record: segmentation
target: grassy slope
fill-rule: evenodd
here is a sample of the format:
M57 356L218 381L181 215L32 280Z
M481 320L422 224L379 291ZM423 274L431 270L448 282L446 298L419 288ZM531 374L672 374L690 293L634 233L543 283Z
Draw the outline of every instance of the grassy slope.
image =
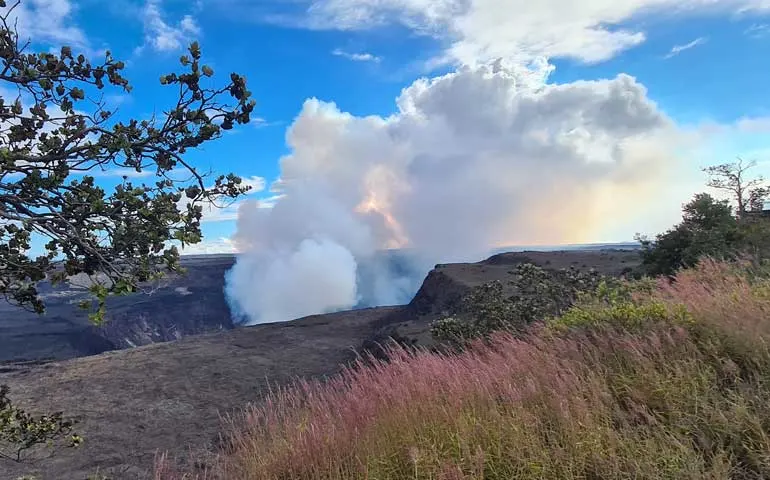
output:
M352 369L326 383L308 382L275 392L265 401L232 420L232 449L220 458L214 477L233 479L506 479L517 478L616 479L625 478L770 478L770 356L765 341L770 334L770 283L727 265L706 262L697 269L681 273L674 285L661 283L634 293L632 299L614 292L587 301L561 318L537 326L527 337L518 340L504 333L457 356L393 351L391 361ZM158 478L174 478L161 461L158 465Z

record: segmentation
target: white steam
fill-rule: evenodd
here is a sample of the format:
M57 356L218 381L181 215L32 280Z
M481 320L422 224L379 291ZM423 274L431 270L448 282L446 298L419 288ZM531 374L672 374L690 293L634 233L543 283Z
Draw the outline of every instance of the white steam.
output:
M266 288L255 288L248 297L241 298L239 304L242 313L259 312L255 320L286 319L296 318L330 310L348 308L357 302L356 274L357 266L356 261L350 251L331 240L304 239L294 251L288 251L283 255L276 255L272 261L251 263L255 257L243 257L229 278L231 283L237 285L270 285Z
M546 83L552 68L547 62L536 62L528 70L499 63L466 69L432 79L420 79L404 90L397 100L398 112L389 117L357 117L340 111L334 104L308 99L286 136L293 153L281 159L280 198L272 209L260 208L257 201L245 202L239 209L235 243L241 254L228 277L227 292L234 309L250 323L271 322L361 305L388 304L407 301L430 266L438 262L474 260L498 246L572 243L630 239L636 231L656 231L676 220L677 207L690 191L687 184L671 182L683 166L674 154L682 137L673 123L647 98L645 87L624 74L613 79L562 84ZM417 261L400 270L380 252L384 249L407 247Z

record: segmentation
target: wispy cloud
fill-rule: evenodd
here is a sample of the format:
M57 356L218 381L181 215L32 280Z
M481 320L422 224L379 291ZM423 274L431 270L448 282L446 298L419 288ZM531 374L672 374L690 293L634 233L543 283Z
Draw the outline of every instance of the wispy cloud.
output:
M96 178L107 178L124 177L132 179L152 177L157 175L157 169L150 167L152 168L143 168L141 172L137 172L134 168L114 168L96 169L83 173ZM166 175L173 180L181 181L187 178L191 175L187 168L179 167L166 172Z
M258 208L273 208L278 201L282 199L287 195L283 194L277 194L268 197L259 199L257 204Z
M251 194L261 192L265 189L266 185L266 181L264 177L254 176L242 178L243 182L242 184L251 187L248 193Z
M752 38L757 39L765 38L770 36L770 24L753 24L743 32L748 36Z
M674 57L682 52L703 44L707 41L707 37L700 37L688 43L681 45L677 45L673 46L669 52L664 58L668 59Z
M333 55L343 57L353 61L364 62L374 62L376 63L381 61L381 57L376 56L370 53L355 53L347 52L341 49L337 48L331 52Z
M160 7L160 0L148 0L143 11L143 15L145 34L145 43L136 50L142 51L146 46L150 46L154 50L163 52L179 50L187 43L193 41L194 37L201 34L201 30L195 18L189 14L184 16L175 26L165 21L163 13Z
M249 124L256 128L262 128L281 125L285 122L277 121L269 121L264 118L260 117L252 118Z
M767 0L693 0L685 3L675 0L631 0L616 2L605 0L576 3L572 0L555 0L547 2L524 2L516 0L293 0L258 2L251 0L226 0L248 10L250 16L268 22L309 29L357 32L391 27L406 28L414 34L433 37L445 46L443 54L453 63L473 66L500 58L512 59L519 63L531 61L540 57L572 59L591 64L608 60L646 41L647 33L642 25L631 21L641 15L667 15L674 11L684 17L721 16L740 13L744 15L760 15L767 11ZM264 5L279 5L271 9Z
M143 169L140 173L134 169L128 168L113 168L115 169L96 170L92 172L88 172L89 175L98 178L126 177L127 178L144 178L156 175L156 171L147 169Z
M19 31L28 34L33 40L50 42L59 44L66 43L82 49L88 47L88 41L84 32L77 26L71 18L75 8L71 0L50 0L43 2L23 2L14 8L10 20L11 25L18 21Z
M208 223L230 221L236 220L238 216L238 208L247 200L242 199L234 201L230 201L223 205L216 205L206 202L200 203L202 210L202 223ZM264 191L266 187L266 181L263 177L255 176L242 177L243 181L242 185L250 186L251 188L246 195L251 198L251 196ZM183 196L177 204L177 207L184 210L191 201Z
M249 123L250 126L255 129L260 129L269 127L280 126L286 123L283 121L270 121L262 117L252 117ZM248 130L244 128L232 128L234 129L222 131L224 135L238 135Z
M225 237L221 237L213 240L204 240L198 244L188 245L182 248L180 253L183 255L196 255L219 254L228 254L237 253L237 249L234 243L231 239ZM185 292L177 292L181 294Z
M745 133L770 133L770 117L743 117L736 122L736 125L739 131Z

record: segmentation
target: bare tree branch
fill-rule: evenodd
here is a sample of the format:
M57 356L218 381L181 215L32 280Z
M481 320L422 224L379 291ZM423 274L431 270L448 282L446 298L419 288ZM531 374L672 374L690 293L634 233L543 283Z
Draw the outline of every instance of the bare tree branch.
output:
M746 212L750 210L761 210L770 191L765 184L764 177L758 176L750 179L746 179L746 172L756 166L756 161L746 162L739 156L736 162L722 164L705 168L702 170L710 176L707 185L712 188L729 192L736 204L736 214L739 220L745 217Z

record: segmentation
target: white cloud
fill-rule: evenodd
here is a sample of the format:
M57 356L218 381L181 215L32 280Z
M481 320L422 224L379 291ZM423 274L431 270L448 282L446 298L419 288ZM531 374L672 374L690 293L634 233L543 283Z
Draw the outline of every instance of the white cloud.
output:
M739 131L746 133L766 133L770 134L770 117L743 117L736 122L736 126Z
M91 170L78 173L81 175L88 175L97 178L106 178L125 177L129 179L140 179L157 176L157 170L151 167L142 169L139 173L134 168L94 168ZM185 167L178 167L166 172L166 176L174 180L183 181L191 177L191 173Z
M206 203L201 205L203 209L201 221L203 223L210 223L232 221L237 220L237 211L242 202L242 201L231 202L226 205L218 206Z
M370 53L353 53L347 52L338 48L332 51L332 55L343 57L353 61L364 62L373 62L377 63L381 61L381 58Z
M253 117L249 123L255 127L256 128L262 128L268 125L268 124L267 120L261 117Z
M765 0L591 0L579 2L568 0L529 1L523 0L315 0L310 3L304 22L309 28L343 30L364 30L391 24L401 25L418 33L439 38L448 46L440 58L445 61L471 65L501 57L525 62L539 56L574 58L588 63L602 61L643 42L646 37L641 27L629 26L634 19L648 14L675 15L690 15L740 13L747 15L770 10L770 4Z
M253 117L249 123L258 129L267 127L276 126L283 124L283 122L279 121L268 121L267 119L260 117ZM235 131L240 132L244 131L239 129L237 130L233 129L228 132L233 132Z
M222 237L214 240L204 240L197 244L187 245L183 248L180 248L180 255L192 255L238 253L232 240L227 238Z
M173 51L181 49L188 43L196 39L194 38L201 34L201 30L196 21L191 15L186 15L179 21L177 25L171 25L166 21L160 7L161 0L147 0L143 13L143 17L145 30L145 46L148 45L157 51Z
M337 292L338 283L325 283L325 278L348 278L380 248L407 246L417 251L426 264L474 259L497 246L578 243L589 241L629 240L635 232L658 232L680 218L679 205L700 185L700 173L686 152L693 138L683 132L647 97L646 88L625 74L612 79L549 85L546 80L553 67L540 60L527 69L498 61L492 65L464 69L432 79L419 79L403 90L397 101L398 112L390 117L371 116L359 117L339 110L334 104L308 99L286 135L291 153L281 159L281 180L274 185L283 195L271 209L260 209L258 202L246 201L240 208L235 242L241 254L227 284L230 297L255 322L291 319L303 297L288 279L305 282L308 265L291 271L295 256L305 257L308 240L337 256L342 247L357 263L341 262L315 278L314 288L332 299L357 298L356 291ZM278 286L265 274L278 268L285 282ZM339 304L311 304L316 311L339 308ZM259 299L270 299L268 311L260 307ZM381 285L395 285L385 273Z
M197 24L194 18L190 15L185 15L180 23L180 31L194 35L199 35L201 32L200 28Z
M242 178L242 185L252 187L247 194L253 194L258 193L264 190L266 186L266 182L265 178L257 176L251 176Z
M129 168L113 168L115 169L96 170L86 173L96 178L101 177L122 177L124 176L128 178L144 178L157 175L155 170L145 169L138 173L135 169Z
M273 208L278 201L282 199L286 195L280 194L276 194L278 195L273 195L268 197L259 199L256 204L257 208Z
M685 44L673 46L669 52L665 56L666 59L671 58L679 54L684 51L706 43L707 38L703 37L699 37L692 41Z
M744 33L750 37L756 39L762 39L770 36L770 24L754 24L747 28Z
M84 32L74 22L72 18L75 8L71 0L27 0L20 3L13 11L9 20L11 25L18 20L18 29L23 41L28 37L37 42L47 42L59 45L65 44L82 49L87 49L89 44L88 40ZM7 2L10 6L14 2Z
M249 124L255 129L260 129L270 127L279 126L285 123L281 121L270 121L262 117L251 117ZM247 131L238 127L233 129L223 131L223 134L231 136L234 135L240 135Z

